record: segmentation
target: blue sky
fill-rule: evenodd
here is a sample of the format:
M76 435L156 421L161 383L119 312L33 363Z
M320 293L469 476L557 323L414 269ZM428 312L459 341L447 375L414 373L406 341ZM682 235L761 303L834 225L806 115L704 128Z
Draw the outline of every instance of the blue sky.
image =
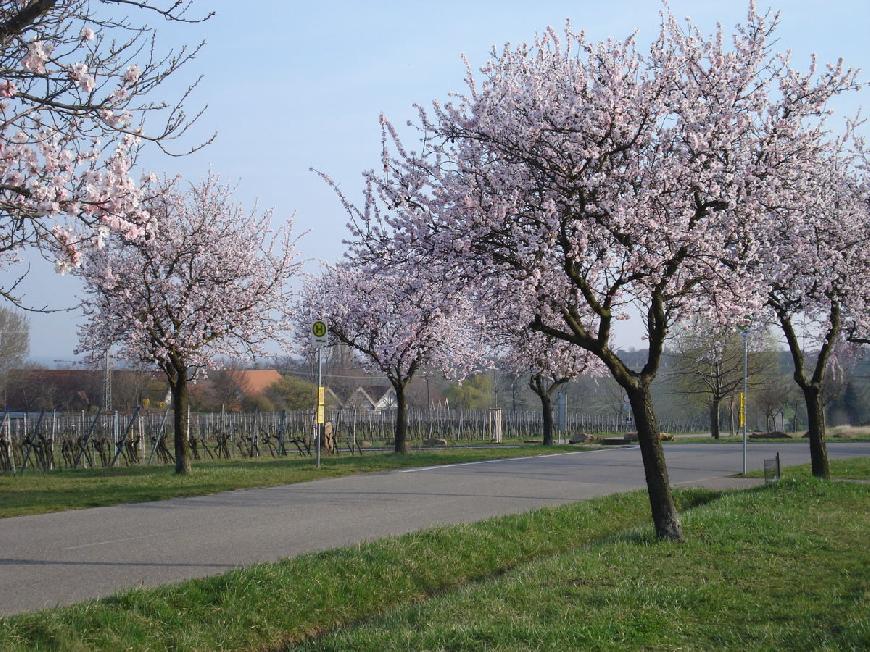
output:
M208 42L200 56L166 88L176 94L199 74L205 75L189 106L210 105L188 143L217 131L217 141L202 151L180 159L149 152L141 162L148 169L198 180L211 170L237 185L241 201L274 209L276 221L294 214L295 231L307 233L300 243L303 258L333 260L341 255L345 216L332 191L310 171L311 166L326 171L353 197L358 192L361 170L376 164L380 145L378 114L384 112L399 125L415 115L411 104L446 98L451 91L461 91L464 69L459 55L464 52L475 66L484 62L491 47L529 40L548 25L561 26L567 17L593 40L611 36L623 38L636 29L642 44L656 36L659 4L653 0L501 2L291 2L275 0L209 2L217 15L202 26L161 26L160 39L166 46L203 39ZM792 49L795 64L804 67L813 51L823 64L842 56L847 64L870 71L870 52L867 29L870 24L870 0L786 0L758 6L782 11L778 49ZM77 312L31 316L31 355L43 362L73 359ZM33 259L26 290L30 303L62 307L74 305L78 285L74 278L56 276L49 266ZM669 3L676 16L690 16L707 32L719 21L728 28L745 15L746 3L736 0L673 2ZM642 346L637 324L626 322L616 341L625 346ZM842 113L852 114L861 104L870 105L867 90L837 106Z

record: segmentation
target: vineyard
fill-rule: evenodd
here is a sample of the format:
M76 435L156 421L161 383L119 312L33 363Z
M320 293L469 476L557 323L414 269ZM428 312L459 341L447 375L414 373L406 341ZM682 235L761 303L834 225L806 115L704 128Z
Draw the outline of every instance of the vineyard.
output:
M47 471L58 469L108 467L123 465L174 463L172 410L160 412L137 410L132 413L44 412L0 414L0 471L13 472L28 469ZM314 410L241 413L227 412L190 413L189 442L193 459L221 459L312 455L314 442ZM443 440L450 444L492 443L507 440L532 440L540 437L543 419L540 411L470 410L435 408L429 410L411 408L408 414L408 438L418 446L429 440ZM395 415L393 410L332 409L327 411L328 424L323 443L326 454L361 454L366 450L376 450L392 444ZM613 415L590 415L577 410L568 410L563 414L558 431L565 437L632 431L633 421ZM688 422L665 424L665 429L675 433L703 429L703 424Z

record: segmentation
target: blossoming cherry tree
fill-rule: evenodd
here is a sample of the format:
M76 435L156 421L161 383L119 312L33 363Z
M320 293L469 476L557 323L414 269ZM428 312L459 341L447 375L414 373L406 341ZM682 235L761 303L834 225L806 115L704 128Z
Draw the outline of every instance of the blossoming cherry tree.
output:
M290 278L298 271L289 226L273 231L270 212L259 215L246 211L233 200L231 189L212 178L183 192L177 185L164 184L145 208L160 221L160 235L115 243L87 255L80 271L87 288L82 304L86 320L80 331L80 350L99 360L110 346L116 346L120 357L156 365L164 372L169 383L173 402L176 473L187 473L190 469L187 411L189 382L204 370L219 363L219 356L251 356L261 353L266 342L285 339L289 330Z

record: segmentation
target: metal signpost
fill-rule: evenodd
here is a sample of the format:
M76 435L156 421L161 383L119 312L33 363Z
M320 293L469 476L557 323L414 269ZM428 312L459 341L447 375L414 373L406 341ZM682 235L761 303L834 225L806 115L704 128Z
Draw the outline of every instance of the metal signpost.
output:
M748 389L748 349L749 327L741 328L741 335L743 339L744 351L744 358L743 391L739 397L739 424L743 430L742 457L742 472L745 476L747 472L747 438L746 400Z
M328 328L327 323L322 318L313 323L311 332L313 345L317 348L318 374L318 392L316 412L315 434L316 442L316 468L320 468L321 446L321 442L325 420L325 389L322 383L322 350L327 345L328 337Z

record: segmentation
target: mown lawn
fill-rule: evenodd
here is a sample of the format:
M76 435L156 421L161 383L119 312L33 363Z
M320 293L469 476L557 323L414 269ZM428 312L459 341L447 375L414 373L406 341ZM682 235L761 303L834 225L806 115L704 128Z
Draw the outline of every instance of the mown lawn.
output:
M405 456L389 453L367 452L363 455L323 456L320 470L314 468L314 459L307 457L261 458L195 462L192 473L187 476L175 476L173 467L163 465L52 471L48 473L29 471L18 475L0 474L0 518L116 504L160 500L176 497L203 495L230 490L287 484L367 472L380 472L403 468L456 463L589 449L581 446L557 446L545 449L541 446L475 449L457 448L414 451Z
M831 443L870 442L870 428L866 427L846 426L835 426L827 429L826 440ZM689 435L678 434L673 441L664 443L742 443L742 432L731 436L727 431L722 433L720 439L716 440L708 433L697 433ZM763 443L773 443L802 444L808 447L808 440L804 437L805 431L796 432L788 431L789 439L750 439L750 443L756 442Z
M863 480L870 479L870 456L830 461L831 478L835 479L854 480ZM802 479L812 477L810 464L782 467L782 475L783 479L796 478ZM762 470L747 472L746 477L763 477L764 474Z
M129 592L113 598L0 620L0 650L89 650L93 649L200 650L231 649L391 650L766 649L870 649L870 547L870 485L795 479L749 491L725 493L695 490L677 492L687 537L685 544L658 543L652 538L646 494L634 492L470 524L441 528L339 550L305 556L168 587Z
M533 561L499 577L476 583L418 604L402 606L368 622L343 628L301 646L313 650L609 650L613 649L728 650L870 649L870 499L870 487L841 483L793 480L755 491L729 494L685 515L686 544L657 544L645 526L581 548Z
M663 441L663 445L680 444L725 444L742 445L742 435L733 437L726 435L717 440L708 435L695 435L689 436L681 435L672 440ZM763 439L749 439L749 446L758 443L766 443L809 446L807 439L799 435L789 433L791 438ZM861 434L852 436L830 436L826 438L827 443L843 443L870 442L870 435Z

